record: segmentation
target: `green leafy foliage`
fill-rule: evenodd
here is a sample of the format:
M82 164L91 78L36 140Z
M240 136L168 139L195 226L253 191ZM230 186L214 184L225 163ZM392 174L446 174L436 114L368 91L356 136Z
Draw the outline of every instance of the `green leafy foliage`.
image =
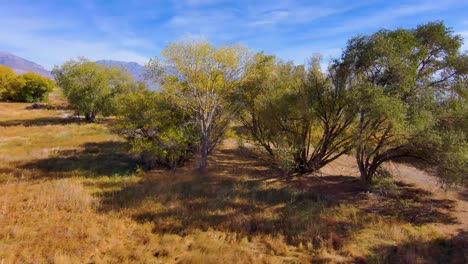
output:
M437 161L439 167L450 168L458 158L444 159L440 156L435 158L429 156L450 150L443 142L455 142L451 131L439 129L440 117L436 110L446 102L450 94L458 90L462 90L463 82L467 73L466 56L458 52L462 42L460 37L456 35L442 23L436 22L419 26L415 29L382 30L370 36L362 36L351 39L340 60L332 66L358 88L358 113L356 158L363 180L370 184L375 173L384 162L402 156L416 156ZM460 153L452 150L451 153L459 157ZM430 149L439 150L428 155ZM444 166L440 159L448 161Z
M54 81L33 72L29 72L18 76L13 80L11 84L11 88L9 96L15 101L20 102L38 102L47 99L48 94L56 86Z
M468 98L466 92L468 88L466 85L462 90L455 94L438 105L437 116L437 123L428 133L432 134L421 139L425 144L420 144L426 146L424 156L435 165L438 173L441 178L446 185L459 184L464 185L468 185Z
M29 72L17 76L13 70L6 66L0 65L0 100L7 100L19 102L37 102L46 100L49 92L56 86L54 81L35 73Z
M56 66L52 72L59 86L63 88L64 93L72 107L80 114L84 114L87 121L94 121L97 114L101 114L107 116L115 112L115 99L118 94L125 93L131 84L131 77L121 69L116 67L110 68L90 61L84 58L80 58L77 60L71 60L66 62L60 67Z
M296 171L302 173L314 172L352 149L352 138L351 129L354 118L354 112L352 100L353 92L351 88L335 79L332 73L326 74L321 71L319 64L320 58L313 58L308 69L304 67L278 61L271 57L257 54L257 67L263 69L242 85L243 92L240 98L244 110L239 118L253 140L265 149L282 169L291 172Z
M167 100L162 94L145 90L141 88L137 89L117 99L117 119L113 128L115 132L125 137L130 144L132 152L139 154L149 168L155 165L163 165L172 168L182 165L190 156L193 151L194 141L194 129L187 121L187 116Z

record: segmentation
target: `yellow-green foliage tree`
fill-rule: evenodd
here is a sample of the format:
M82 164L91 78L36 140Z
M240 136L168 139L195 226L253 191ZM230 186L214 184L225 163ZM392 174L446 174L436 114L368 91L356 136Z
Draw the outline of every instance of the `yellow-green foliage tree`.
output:
M16 77L16 75L14 71L10 68L6 66L0 65L0 100L5 100L9 99L8 96L10 88L12 82Z
M251 70L251 55L248 49L238 45L219 47L215 47L205 40L193 39L187 39L171 44L162 52L163 58L150 61L148 67L150 75L161 81L164 93L168 95L172 102L185 111L192 117L192 122L197 124L199 134L201 159L200 168L203 173L207 166L208 156L221 140L225 131L238 109L237 105L230 100L239 90L239 86Z
M37 102L45 100L49 94L55 86L55 82L52 80L32 72L28 72L23 74L16 77L11 83L11 87L10 92L8 96L13 100L19 102Z
M55 66L52 72L59 86L63 88L64 93L71 106L79 113L84 114L86 121L91 122L95 120L97 114L101 114L105 116L112 114L115 110L115 100L117 95L125 92L128 88L131 81L131 77L121 69L116 67L110 68L90 61L85 58L80 58L77 60L70 60L66 62L60 67Z

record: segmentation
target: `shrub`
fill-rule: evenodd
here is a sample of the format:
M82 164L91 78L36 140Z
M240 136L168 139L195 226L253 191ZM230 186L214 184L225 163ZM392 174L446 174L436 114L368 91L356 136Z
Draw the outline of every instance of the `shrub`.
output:
M27 72L27 73L20 75L13 80L11 84L11 89L9 95L13 101L22 102L38 102L47 99L48 93L52 91L52 90L55 85L54 81L35 73L31 72Z
M114 126L114 131L127 139L130 145L132 152L139 154L149 169L156 164L166 166L173 169L178 166L183 164L193 151L194 141L192 136L194 131L193 127L186 122L187 118L182 111L170 104L162 94L145 90L141 91L134 91L118 98L117 120Z
M10 88L10 86L12 82L16 77L16 75L14 71L10 68L6 66L0 65L0 100L5 100L9 99L8 96Z
M379 168L379 169L373 182L371 188L373 192L383 196L394 195L398 195L399 191L398 186L392 176L389 172L382 168Z

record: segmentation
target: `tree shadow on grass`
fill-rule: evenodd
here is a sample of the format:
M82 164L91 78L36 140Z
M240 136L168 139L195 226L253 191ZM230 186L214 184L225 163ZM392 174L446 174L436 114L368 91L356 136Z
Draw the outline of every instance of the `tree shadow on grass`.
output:
M108 141L97 143L87 143L83 145L81 149L73 150L61 150L51 157L37 160L25 164L19 165L23 169L32 170L40 172L37 177L60 177L77 175L89 177L102 176L129 175L134 172L138 164L137 160L125 151L124 142Z
M393 263L404 264L423 263L432 264L432 263L457 264L468 263L468 232L465 230L459 230L458 234L448 238L438 238L428 241L420 241L416 240L393 246L378 246L373 249L373 254L367 257L363 263ZM357 264L360 261L356 260Z
M229 232L235 232L247 236L259 234L266 234L275 237L279 235L284 236L287 242L297 245L305 239L299 235L313 222L319 221L319 212L325 208L333 206L332 202L311 191L301 191L286 187L270 186L260 181L242 181L231 178L219 178L215 176L185 176L178 173L173 176L162 173L150 173L142 182L126 184L120 191L103 193L101 197L100 210L104 212L126 210L137 222L148 222L153 223L153 232L162 234L167 233L182 235L187 235L196 230L206 231L212 229Z
M393 216L403 221L418 225L433 223L452 224L457 224L458 222L457 218L450 213L454 208L456 203L454 200L446 199L435 199L433 193L416 187L413 185L400 182L397 182L398 189L398 193L386 195L378 198L377 201L365 207L366 212L376 213L385 216Z
M261 161L240 156L235 150L222 149L215 152L211 159L211 165L207 176L199 176L191 168L182 168L174 173L161 170L146 173L139 182L127 182L120 189L101 193L100 212L124 211L138 222L149 222L153 224L153 232L161 234L168 233L187 235L196 230L206 230L213 229L228 232L233 232L248 236L259 234L275 237L280 236L284 237L287 243L294 245L305 244L311 241L317 245L325 241L337 250L347 238L365 227L370 213L387 216L391 212L395 212L394 216L404 221L413 223L410 216L418 214L422 204L431 203L439 210L451 205L444 201L430 200L430 194L422 192L404 193L406 195L420 195L419 204L413 203L401 208L396 202L402 197L384 197L389 203L378 203L368 206L369 195L365 193L366 189L356 177L348 176L317 176L285 178L273 170L266 169ZM428 217L418 217L418 223L451 222L450 215L446 212L436 210L429 212ZM349 213L351 217L339 217ZM97 188L106 188L97 183ZM357 215L357 221L352 215ZM386 208L390 204L395 206Z
M0 121L0 127L24 126L27 127L38 126L59 125L64 125L76 123L82 123L83 121L77 118L67 117L62 117L56 116L58 117L46 117L31 119L18 120L14 120Z

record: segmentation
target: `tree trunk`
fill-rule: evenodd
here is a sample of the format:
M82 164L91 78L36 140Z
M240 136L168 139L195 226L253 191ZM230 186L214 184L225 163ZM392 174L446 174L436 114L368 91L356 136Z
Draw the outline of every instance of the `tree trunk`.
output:
M94 113L85 113L85 118L86 122L94 122L96 117L96 114Z
M364 160L361 158L365 157L365 153L363 153L362 148L360 144L358 144L358 146L356 150L356 156L355 154L357 164L359 169L361 181L367 185L368 188L372 184L372 180L376 170L375 171L376 167L373 160L371 164L369 164Z
M367 181L366 180L366 171L364 167L364 165L362 161L359 156L360 155L358 151L356 154L356 159L360 174L360 177L363 182Z
M208 164L208 158L209 146L208 137L204 136L203 135L201 141L201 145L200 154L201 154L200 159L200 168L199 166L200 171L203 175L206 173L206 169Z

